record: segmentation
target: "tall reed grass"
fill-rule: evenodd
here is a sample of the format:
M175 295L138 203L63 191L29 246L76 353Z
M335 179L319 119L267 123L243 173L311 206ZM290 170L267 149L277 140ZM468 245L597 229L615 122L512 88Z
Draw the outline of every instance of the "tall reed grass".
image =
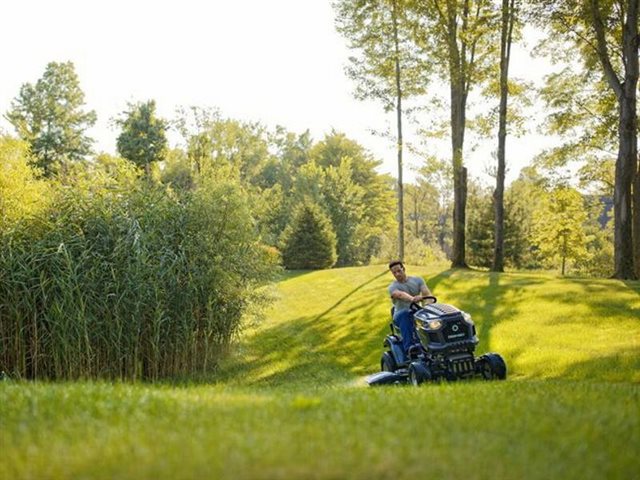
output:
M257 242L247 199L237 184L203 178L197 190L179 197L164 187L127 175L115 176L99 171L55 187L55 207L39 218L26 219L0 233L0 369L19 377L57 379L94 378L129 379L156 379L211 371L240 327L243 315L263 299L255 290L274 273L275 256Z

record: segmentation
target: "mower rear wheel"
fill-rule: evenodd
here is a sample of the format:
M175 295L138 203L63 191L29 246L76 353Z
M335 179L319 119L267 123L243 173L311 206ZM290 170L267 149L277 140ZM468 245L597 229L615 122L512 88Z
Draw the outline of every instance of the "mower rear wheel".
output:
M384 352L381 358L381 371L394 372L398 369L397 364L391 352L387 351L388 352Z
M421 362L413 362L409 367L409 381L413 386L418 386L426 381L431 380L432 377L431 372L428 367Z

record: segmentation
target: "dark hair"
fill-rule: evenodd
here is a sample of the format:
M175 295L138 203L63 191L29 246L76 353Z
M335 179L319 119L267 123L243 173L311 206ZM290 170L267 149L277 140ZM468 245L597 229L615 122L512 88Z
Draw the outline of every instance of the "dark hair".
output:
M400 260L394 260L390 262L388 266L389 270L391 270L394 266L399 265L404 269L404 265L402 261Z

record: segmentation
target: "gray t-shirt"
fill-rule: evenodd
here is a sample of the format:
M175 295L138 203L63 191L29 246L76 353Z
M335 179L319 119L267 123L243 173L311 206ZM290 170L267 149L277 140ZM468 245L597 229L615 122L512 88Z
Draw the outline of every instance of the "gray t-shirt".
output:
M423 279L419 277L408 276L406 282L402 283L396 280L391 283L388 288L388 291L390 295L397 290L403 291L413 296L419 295L421 293L422 289L426 285ZM395 298L391 298L396 312L409 309L411 302Z

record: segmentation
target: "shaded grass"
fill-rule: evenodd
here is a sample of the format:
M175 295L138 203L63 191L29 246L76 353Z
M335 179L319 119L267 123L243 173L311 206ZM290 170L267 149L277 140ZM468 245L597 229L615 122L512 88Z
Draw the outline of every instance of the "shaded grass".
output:
M151 385L91 383L51 384L0 382L0 478L24 479L69 478L173 478L284 478L394 478L567 479L634 478L640 468L637 452L640 446L640 282L559 278L544 274L497 274L429 268L410 268L410 273L424 276L441 301L457 305L473 315L481 341L477 352L498 351L506 358L510 376L506 382L472 382L432 384L416 389L407 387L367 388L363 376L376 371L389 321L389 303L385 290L391 279L384 265L326 271L289 273L277 284L279 298L262 322L246 330L234 354L208 382Z

